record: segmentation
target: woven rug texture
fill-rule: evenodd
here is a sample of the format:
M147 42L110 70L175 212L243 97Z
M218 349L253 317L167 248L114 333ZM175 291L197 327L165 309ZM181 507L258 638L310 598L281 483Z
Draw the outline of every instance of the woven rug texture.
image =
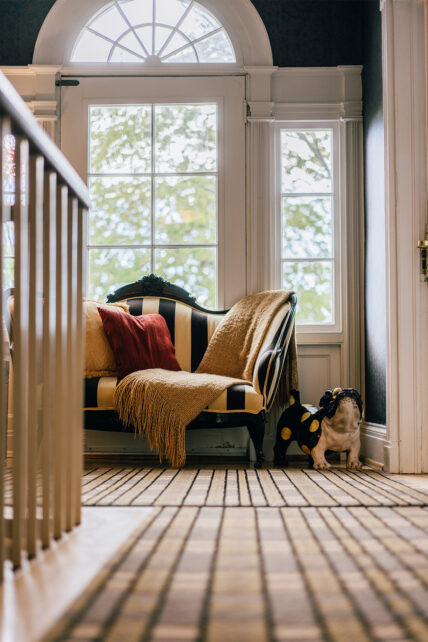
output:
M394 475L365 470L357 473L338 468L325 472L297 469L248 470L241 468L191 469L175 470L158 468L91 466L83 477L83 496L86 506L152 506L150 514L142 519L138 529L54 629L45 641L172 642L399 642L428 640L428 492L415 488Z
M428 493L414 489L399 480L399 476L375 472L368 469L360 472L350 472L343 468L335 468L325 472L301 469L263 469L259 470L239 468L184 469L100 466L88 469L83 479L82 496L84 505L141 506L179 506L183 505L202 506L354 506L387 506L428 505Z

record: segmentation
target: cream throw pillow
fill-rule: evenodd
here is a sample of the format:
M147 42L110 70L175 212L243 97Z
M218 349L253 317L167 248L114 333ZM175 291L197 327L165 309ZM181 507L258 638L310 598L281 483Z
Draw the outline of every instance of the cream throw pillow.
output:
M108 304L101 303L85 299L83 304L86 324L85 363L85 378L92 378L106 376L116 376L116 364L113 352L111 348L98 311L98 307L108 308L111 307L117 307L129 313L129 309L128 305L120 303Z

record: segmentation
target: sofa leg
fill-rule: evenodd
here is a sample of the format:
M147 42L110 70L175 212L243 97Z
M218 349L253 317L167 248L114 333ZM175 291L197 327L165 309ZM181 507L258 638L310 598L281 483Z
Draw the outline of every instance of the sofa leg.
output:
M255 450L256 454L256 462L255 466L258 468L262 466L264 458L263 451L263 444L265 429L265 417L263 412L258 415L254 416L254 418L248 421L247 426L248 431L251 439L254 445Z

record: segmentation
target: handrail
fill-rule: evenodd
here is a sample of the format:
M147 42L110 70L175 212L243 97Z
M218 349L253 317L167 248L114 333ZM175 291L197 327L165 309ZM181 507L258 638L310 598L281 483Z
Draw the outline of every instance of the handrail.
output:
M44 131L10 82L0 70L0 115L10 116L14 123L14 128L27 137L31 148L43 155L48 165L61 176L63 180L86 207L90 208L90 200L87 187L76 171L63 155L55 144Z
M0 320L8 327L10 340L13 330L13 368L8 369L9 359L2 339L3 354L0 364L0 582L5 560L10 560L15 568L19 568L25 558L36 557L40 545L45 548L81 522L81 485L83 442L82 430L83 402L82 386L84 337L82 300L85 277L85 255L87 220L90 201L87 187L60 151L43 130L4 75L0 73L0 293L7 274L13 281L13 304L0 295ZM11 461L11 485L5 485L6 447ZM6 222L11 224L10 244L2 242ZM8 260L9 272L4 271L4 260Z

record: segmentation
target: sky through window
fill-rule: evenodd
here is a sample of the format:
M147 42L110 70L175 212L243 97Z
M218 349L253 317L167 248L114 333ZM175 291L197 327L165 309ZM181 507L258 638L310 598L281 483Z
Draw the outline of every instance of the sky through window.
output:
M150 64L173 63L235 63L236 57L232 44L225 29L215 16L204 7L193 0L112 0L87 23L77 39L71 58L71 62L146 63Z

